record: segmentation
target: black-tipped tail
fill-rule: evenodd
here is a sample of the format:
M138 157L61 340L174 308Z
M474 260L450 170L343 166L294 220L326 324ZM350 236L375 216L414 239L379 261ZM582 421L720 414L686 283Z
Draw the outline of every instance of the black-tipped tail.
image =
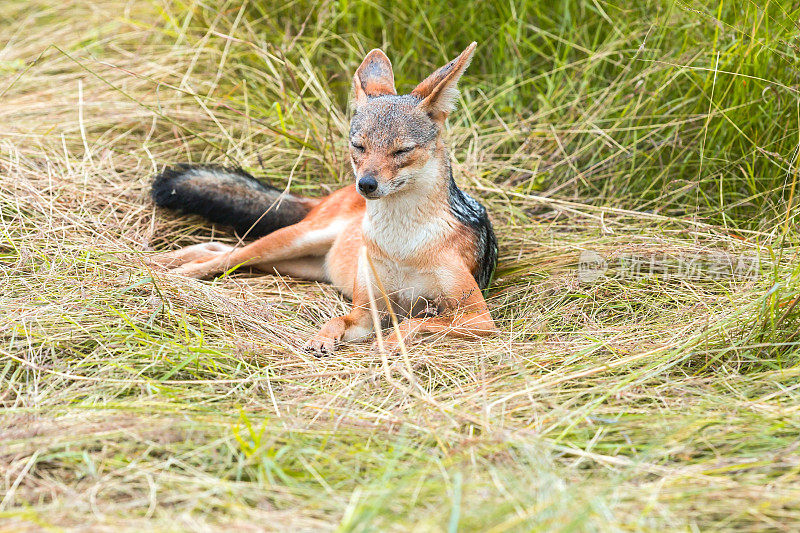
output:
M294 224L302 220L318 201L283 193L278 189L264 184L243 170L204 165L180 164L166 169L154 177L151 194L157 206L165 207L203 216L212 222L232 226L238 234L254 238L266 235L280 228Z

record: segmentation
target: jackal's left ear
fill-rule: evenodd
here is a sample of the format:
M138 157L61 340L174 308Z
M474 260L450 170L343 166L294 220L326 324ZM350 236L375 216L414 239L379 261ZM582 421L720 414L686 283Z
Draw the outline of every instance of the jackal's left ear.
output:
M433 119L442 119L454 109L459 93L457 87L457 83L472 59L477 43L473 41L459 56L434 72L414 89L411 94L421 99L420 105Z
M369 97L391 94L392 95L396 94L392 67L391 63L385 53L379 49L372 49L367 55L357 70L354 76L354 93L356 102L364 101Z

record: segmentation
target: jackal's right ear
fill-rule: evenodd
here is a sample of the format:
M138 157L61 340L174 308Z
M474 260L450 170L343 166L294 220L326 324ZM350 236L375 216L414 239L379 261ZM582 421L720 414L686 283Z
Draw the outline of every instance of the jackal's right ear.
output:
M379 49L372 49L367 55L357 70L354 76L354 94L356 103L366 101L368 97L372 97L390 94L392 95L396 94L393 73L391 63L385 53Z

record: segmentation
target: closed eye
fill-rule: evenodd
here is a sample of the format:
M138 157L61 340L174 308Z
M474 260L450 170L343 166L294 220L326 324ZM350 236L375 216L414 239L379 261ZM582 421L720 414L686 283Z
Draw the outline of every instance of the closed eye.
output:
M351 143L352 148L359 152L363 152L365 151L365 147L363 145L353 142L355 143Z
M398 156L406 154L412 151L415 147L416 146L409 146L407 147L401 148L397 150L396 150L391 154L394 156Z

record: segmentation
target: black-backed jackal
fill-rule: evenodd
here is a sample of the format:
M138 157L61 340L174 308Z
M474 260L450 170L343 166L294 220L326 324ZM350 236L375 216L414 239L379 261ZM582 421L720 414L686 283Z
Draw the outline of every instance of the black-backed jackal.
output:
M238 249L221 243L199 244L149 258L155 263L188 277L203 278L243 265L300 278L330 282L353 301L351 313L329 320L305 347L317 353L331 353L339 341L360 338L374 331L370 305L386 310L385 293L397 315L408 316L385 341L390 351L422 332L438 332L463 337L487 336L496 330L481 291L488 285L496 264L497 250L494 232L484 207L456 186L442 134L446 117L453 109L458 93L456 84L472 58L477 43L472 43L464 52L420 83L410 94L397 95L390 61L381 50L371 50L354 75L353 116L348 137L355 183L320 199L284 194L240 170L209 166L177 165L156 176L151 194L158 205L206 216L211 221L234 226L239 233L261 238Z

